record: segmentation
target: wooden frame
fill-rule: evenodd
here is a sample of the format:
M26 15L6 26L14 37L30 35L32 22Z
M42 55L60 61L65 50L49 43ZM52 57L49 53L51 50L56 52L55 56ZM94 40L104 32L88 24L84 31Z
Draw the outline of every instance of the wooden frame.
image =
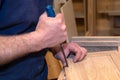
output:
M110 36L81 36L77 37L72 37L72 40L70 41L77 43L81 46L119 46L120 44L120 37ZM100 44L99 45L99 43L100 43Z
M86 32L85 30L86 34L84 35L89 36L91 36L96 35L96 31L95 33L96 29L96 6L97 8L96 4L96 0L87 0L87 6L86 4L87 8L86 6L87 10L87 17L86 15L87 19L87 23L85 24L87 24L86 28Z
M78 63L73 63L72 59L69 58L68 61L69 67L66 67L65 72L66 70L66 80L119 80L120 78L120 56L117 51L104 51L100 52L96 52L88 53L88 54L83 61L77 62ZM58 79L59 80L63 80L64 71L63 73L62 71Z
M120 41L120 37L108 36L110 37L101 36L97 37L99 36L90 37L92 36L84 36L82 37L72 37L72 41L70 42L74 42L77 43L81 46L83 46L87 48L90 47L92 47L93 51L91 52L88 51L88 53L85 58L81 61L77 63L72 63L74 62L70 59L72 58L68 58L68 61L69 67L67 67L65 68L66 76L66 80L75 80L73 79L78 80L119 80L120 78L120 51L119 53L120 47L119 49ZM94 51L93 47L96 47L99 46L106 47L104 46L111 47L111 46L116 48L113 49L115 50L108 49L110 50L104 51ZM64 72L60 72L62 73L60 74L58 80L62 80L64 76Z
M95 26L99 29L97 31L99 32L98 35L102 35L105 36L105 35L109 36L114 35L118 35L116 36L120 35L119 33L120 29L118 28L116 29L115 27L116 24L115 23L118 22L114 19L116 19L116 17L120 16L120 7L119 9L120 5L120 0L97 0L97 16L98 14L97 22L97 26ZM115 24L115 25L112 25L114 24Z

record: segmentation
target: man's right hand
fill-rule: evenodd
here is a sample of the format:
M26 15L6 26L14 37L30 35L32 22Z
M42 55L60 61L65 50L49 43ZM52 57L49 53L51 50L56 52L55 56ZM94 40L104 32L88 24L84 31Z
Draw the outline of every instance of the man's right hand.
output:
M47 15L48 14L44 13L40 16L39 21L37 25L36 31L35 32L39 33L37 35L38 37L41 36L43 37L42 42L45 44L42 46L49 47L53 47L65 41L66 39L67 34L66 29L66 27L63 16L62 14L57 14L56 17L52 18L53 17L47 17Z

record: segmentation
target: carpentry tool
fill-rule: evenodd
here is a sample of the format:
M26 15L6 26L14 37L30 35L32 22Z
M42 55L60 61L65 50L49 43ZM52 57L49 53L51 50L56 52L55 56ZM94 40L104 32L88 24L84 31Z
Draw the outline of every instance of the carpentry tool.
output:
M50 17L55 17L56 16L52 6L50 5L49 4L46 8L47 16ZM66 65L67 68L68 66L68 64L65 54L63 47L62 43L61 45L60 43L60 47L64 57Z
M48 18L49 17L55 17L56 16L52 6L51 5L47 5L46 10ZM64 77L63 80L66 80L66 76L65 67L68 67L68 64L65 54L63 47L63 44L60 44L61 52L62 50L63 55L66 65L67 66L63 66Z

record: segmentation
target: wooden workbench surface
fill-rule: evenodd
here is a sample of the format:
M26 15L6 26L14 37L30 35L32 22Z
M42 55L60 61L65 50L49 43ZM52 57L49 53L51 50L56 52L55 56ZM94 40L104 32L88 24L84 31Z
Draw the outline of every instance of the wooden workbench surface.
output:
M120 54L116 51L103 51L99 52L94 52L88 53L86 57L82 61L75 63L74 64L71 58L69 60L68 58L69 67L65 69L66 75L66 80L120 80ZM58 80L63 80L64 71L63 73L63 70L59 76Z

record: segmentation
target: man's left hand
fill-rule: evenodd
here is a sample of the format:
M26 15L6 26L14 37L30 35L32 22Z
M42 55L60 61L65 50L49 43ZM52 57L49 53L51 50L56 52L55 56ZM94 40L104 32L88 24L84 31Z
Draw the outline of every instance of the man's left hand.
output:
M80 47L78 44L74 43L67 43L69 44L65 44L63 45L64 49L65 55L67 58L70 53L74 53L75 55L73 59L73 62L76 62L82 60L85 56L87 51L84 47ZM56 55L55 53L55 58L56 58L62 61L63 65L65 66L66 65L64 57L62 51L59 51Z

